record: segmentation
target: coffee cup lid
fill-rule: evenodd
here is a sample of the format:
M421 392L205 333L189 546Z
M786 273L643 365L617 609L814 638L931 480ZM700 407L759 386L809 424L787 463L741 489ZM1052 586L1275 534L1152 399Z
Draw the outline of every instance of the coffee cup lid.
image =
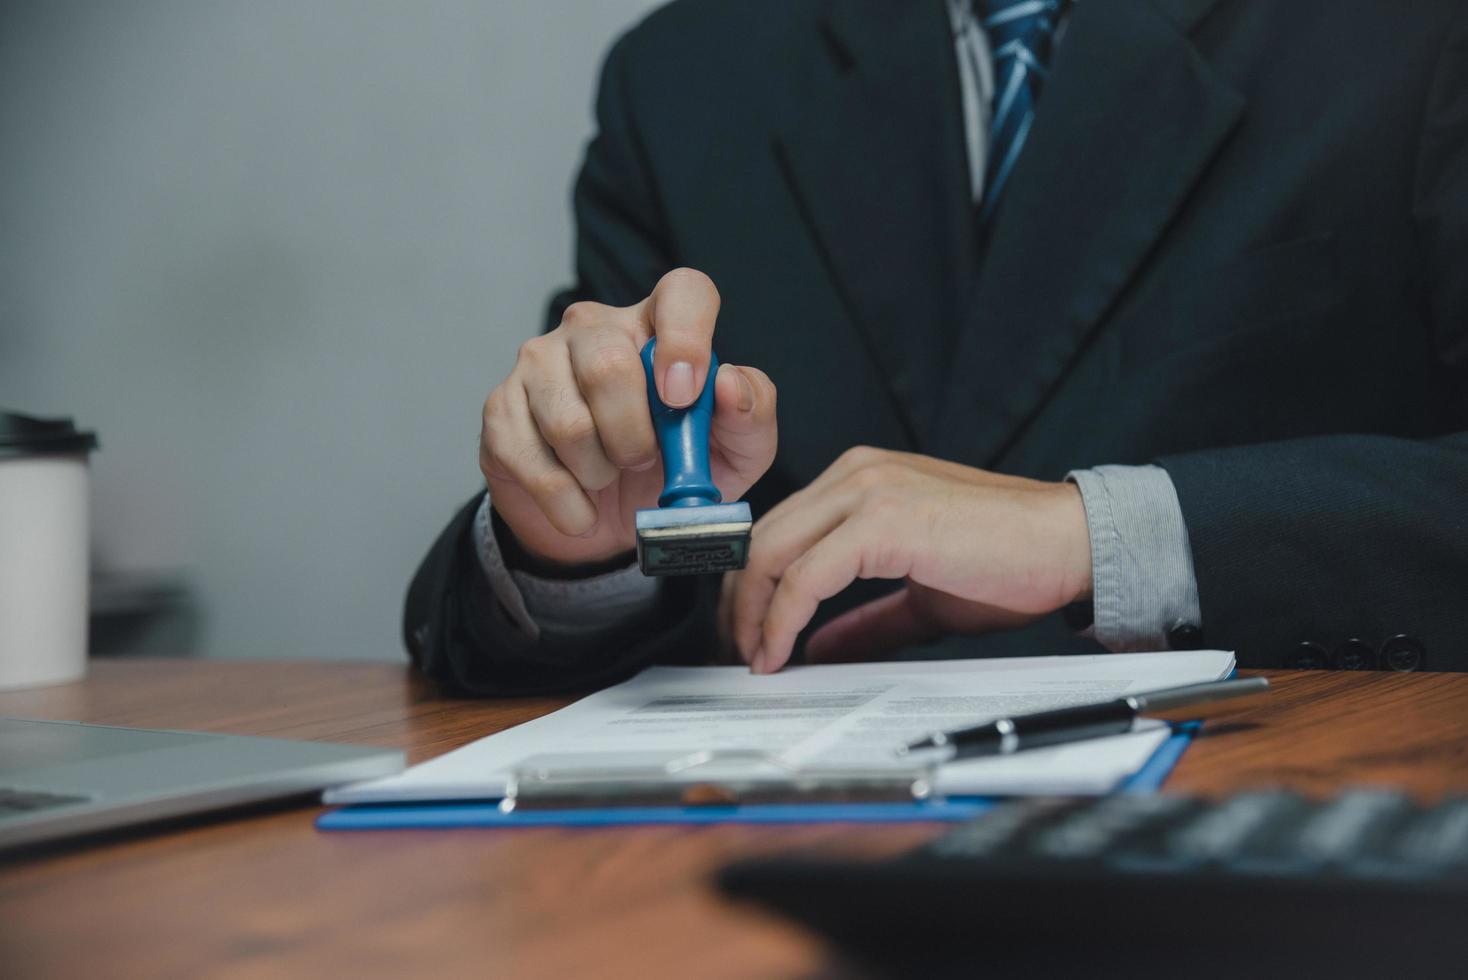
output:
M56 418L46 419L0 410L0 458L20 456L84 454L96 449L98 445L96 433L77 430L71 418Z

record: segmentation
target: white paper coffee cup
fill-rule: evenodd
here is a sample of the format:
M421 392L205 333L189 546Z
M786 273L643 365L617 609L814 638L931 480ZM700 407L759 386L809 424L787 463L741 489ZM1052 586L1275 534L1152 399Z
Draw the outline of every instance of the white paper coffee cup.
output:
M96 448L95 434L77 431L70 420L40 419L0 411L0 689L35 687L77 680L86 674L88 633L89 521L89 452Z

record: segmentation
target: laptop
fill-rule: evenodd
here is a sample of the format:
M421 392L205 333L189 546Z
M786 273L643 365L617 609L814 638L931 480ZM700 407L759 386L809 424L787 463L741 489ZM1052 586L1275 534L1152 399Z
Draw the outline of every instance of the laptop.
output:
M396 750L323 743L178 731L132 729L77 723L0 717L0 850L83 833L317 791L333 785L393 774L404 766L404 755Z

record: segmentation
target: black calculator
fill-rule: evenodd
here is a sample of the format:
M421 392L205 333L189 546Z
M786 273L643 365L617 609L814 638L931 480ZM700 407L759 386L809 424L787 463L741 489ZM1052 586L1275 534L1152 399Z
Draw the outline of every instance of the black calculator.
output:
M1397 791L1357 790L1319 801L1282 791L1246 792L1214 800L1172 795L1125 795L1094 799L1037 799L1004 803L904 856L879 861L798 856L746 860L722 870L718 884L727 895L757 903L806 925L832 942L856 976L1070 977L1292 977L1468 977L1468 796L1421 807Z

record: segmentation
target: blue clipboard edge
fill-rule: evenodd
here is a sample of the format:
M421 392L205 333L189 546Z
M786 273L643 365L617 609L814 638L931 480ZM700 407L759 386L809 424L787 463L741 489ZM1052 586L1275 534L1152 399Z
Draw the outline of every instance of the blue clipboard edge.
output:
M966 820L992 807L998 801L989 797L949 797L941 802L833 804L769 804L738 807L668 807L500 812L497 802L482 800L353 805L329 811L316 818L317 830L363 830L542 827L600 827L642 825L702 825L723 823L762 824L843 822L855 823L949 822ZM1117 788L1117 793L1140 794L1158 792L1202 725L1198 722L1173 724L1173 732L1144 765Z

